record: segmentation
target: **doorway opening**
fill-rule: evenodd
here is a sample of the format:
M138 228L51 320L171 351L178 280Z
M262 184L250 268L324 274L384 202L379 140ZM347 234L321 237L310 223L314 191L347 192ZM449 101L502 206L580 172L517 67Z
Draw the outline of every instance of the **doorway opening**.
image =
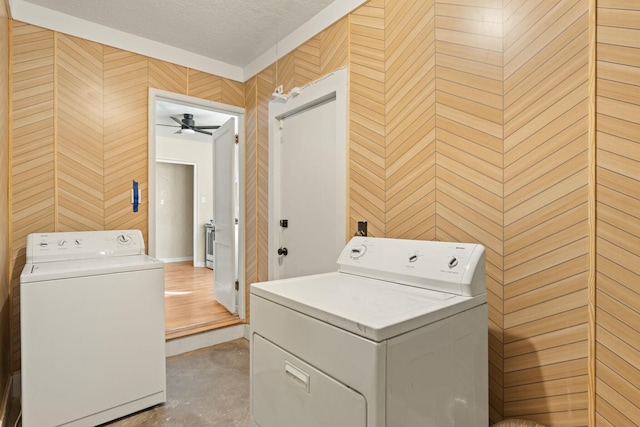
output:
M166 340L173 339L242 323L245 316L244 302L243 197L242 167L243 145L243 109L237 107L150 88L149 111L149 229L148 254L165 261L165 310ZM217 265L208 258L207 236L216 224L215 212L228 205L234 213L236 226L233 234L235 255L233 263L221 262ZM218 171L224 170L224 177L216 172L215 145L216 129L221 126L234 128L238 143L224 141L232 149L233 157L224 161L233 163L232 167L218 163ZM216 185L223 188L230 187L235 199L216 204L220 196L216 194ZM231 303L228 297L221 301L213 293L220 294L221 290L231 295Z

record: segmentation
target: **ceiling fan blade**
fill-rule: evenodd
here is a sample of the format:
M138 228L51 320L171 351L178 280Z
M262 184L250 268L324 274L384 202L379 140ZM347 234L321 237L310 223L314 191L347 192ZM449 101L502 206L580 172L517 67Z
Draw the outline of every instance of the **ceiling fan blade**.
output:
M213 126L195 126L196 129L218 129L220 126L215 125L217 126L211 125Z
M169 117L178 123L178 124L182 125L184 124L181 119L176 118L176 117L171 116Z
M177 131L173 133L175 134L182 134L182 128Z
M166 124L156 123L157 126L173 127L176 128L181 126L172 125L170 124Z
M198 127L197 127L193 129L195 132L204 133L202 134L212 135L212 133L207 131L202 130Z

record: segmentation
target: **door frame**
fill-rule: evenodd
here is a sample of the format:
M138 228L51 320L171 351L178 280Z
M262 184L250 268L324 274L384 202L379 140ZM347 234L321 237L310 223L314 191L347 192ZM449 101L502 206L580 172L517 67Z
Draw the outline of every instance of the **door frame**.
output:
M156 228L156 209L155 205L156 191L155 165L156 159L156 100L163 100L175 103L195 106L199 108L207 109L234 116L236 117L238 129L238 158L239 224L237 248L238 254L238 279L239 283L238 298L238 314L241 320L246 318L245 280L245 212L244 199L245 189L244 172L245 168L244 159L245 142L244 131L244 108L171 92L153 88L149 88L148 111L148 243L147 250L150 256L155 256L156 246L155 238Z
M268 276L270 280L278 279L278 263L277 250L279 242L280 195L277 189L280 188L280 144L275 143L281 138L280 120L306 110L322 103L335 99L336 105L336 143L337 153L345 153L341 162L338 158L337 171L336 236L337 242L342 238L346 244L348 237L348 208L347 197L348 175L347 125L348 109L348 70L346 66L301 88L296 96L291 96L284 102L278 99L270 101L269 106L269 167L268 186L269 190L268 223L269 240L268 245L268 258L269 272Z

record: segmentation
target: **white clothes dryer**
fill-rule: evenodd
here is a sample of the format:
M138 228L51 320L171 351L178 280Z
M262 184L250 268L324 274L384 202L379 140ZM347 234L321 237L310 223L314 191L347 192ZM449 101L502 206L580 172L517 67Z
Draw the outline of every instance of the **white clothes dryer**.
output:
M140 230L120 230L116 231L65 232L28 235L27 242L27 261L22 273L20 286L22 427L73 426L95 426L163 402L166 398L164 299L164 268L162 262L146 255L143 238Z
M475 244L354 237L339 256L337 272L253 284L251 289L251 423L255 426L319 426L488 426L488 329L485 284L485 252L483 246Z

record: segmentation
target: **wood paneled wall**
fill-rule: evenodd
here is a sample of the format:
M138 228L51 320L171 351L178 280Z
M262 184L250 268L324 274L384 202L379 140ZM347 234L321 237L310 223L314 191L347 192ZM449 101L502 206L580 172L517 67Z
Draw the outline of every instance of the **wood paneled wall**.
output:
M597 30L597 220L596 369L596 424L602 426L640 425L640 268L640 2L633 0L599 0L597 14L598 25Z
M587 425L587 354L587 289L589 241L588 212L588 102L589 98L588 75L589 52L588 0L541 2L534 7L527 1L512 0L504 11L504 285L504 416L529 418L547 425Z
M433 240L436 236L436 120L435 116L436 108L436 22L434 1L414 2L388 2L385 14L385 60L386 96L384 118L386 122L385 149L385 190L386 236L399 238Z
M10 308L11 304L10 293L10 274L9 209L9 130L7 125L9 121L9 22L7 15L6 2L0 2L0 124L0 183L0 324L0 395L4 394L6 390L5 386L9 378L10 370Z
M358 220L368 221L368 232L370 236L384 237L386 233L386 181L385 177L386 137L385 108L386 104L385 53L385 2L381 0L369 2L351 14L349 51L350 55L349 68L350 101L349 112L349 210L348 214L350 234L355 234Z
M20 365L19 294L19 276L25 261L26 235L36 232L138 228L147 236L147 203L141 203L138 213L131 212L130 193L132 179L138 181L145 199L148 179L148 89L152 87L241 107L245 105L244 83L234 81L19 22L12 20L11 63L11 208L12 363L12 370L18 370Z
M501 419L503 411L503 218L503 155L502 4L495 1L458 1L436 0L436 44L435 55L436 77L436 131L436 239L444 241L465 241L482 243L486 248L487 296L489 311L489 345L490 415L493 420Z

